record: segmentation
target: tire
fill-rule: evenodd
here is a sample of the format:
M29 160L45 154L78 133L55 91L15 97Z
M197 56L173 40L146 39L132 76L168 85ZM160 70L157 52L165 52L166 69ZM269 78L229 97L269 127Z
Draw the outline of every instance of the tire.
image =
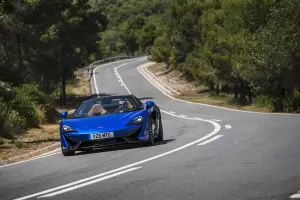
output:
M162 142L164 140L163 129L161 117L160 115L159 124L159 128L158 135L156 140L159 142Z
M65 150L61 147L62 154L65 156L74 156L75 154L75 150Z
M148 141L151 146L153 146L155 144L154 133L153 135L152 124L152 120L150 117L147 125L147 129L149 137L149 141Z

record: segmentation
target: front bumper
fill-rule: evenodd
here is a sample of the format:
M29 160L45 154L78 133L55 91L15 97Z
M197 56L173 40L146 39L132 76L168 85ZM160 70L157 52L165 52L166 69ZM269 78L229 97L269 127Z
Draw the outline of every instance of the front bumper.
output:
M133 143L137 143L144 142L144 141L139 139L139 136L142 130L142 126L132 128L120 135L113 138L96 140L90 140L90 134L93 134L91 133L81 134L75 133L71 133L61 134L61 139L62 147L63 149L72 150L78 150L78 151L91 149L92 148L100 148L113 146L122 145Z

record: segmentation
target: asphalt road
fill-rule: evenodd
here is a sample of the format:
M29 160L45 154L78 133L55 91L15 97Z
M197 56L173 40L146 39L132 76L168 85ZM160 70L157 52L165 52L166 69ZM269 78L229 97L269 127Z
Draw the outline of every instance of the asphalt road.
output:
M197 199L209 200L254 199L287 199L298 192L300 188L300 116L264 114L234 111L202 105L192 104L171 99L152 85L138 72L137 67L148 61L138 58L105 65L96 69L94 78L92 82L94 92L106 94L126 94L130 92L139 97L155 101L163 111L163 121L165 137L165 141L155 146L135 145L99 150L89 154L78 153L72 157L65 157L60 153L26 162L0 168L0 199L34 199L38 198L55 199L123 199L141 199L145 200L164 199L176 200Z

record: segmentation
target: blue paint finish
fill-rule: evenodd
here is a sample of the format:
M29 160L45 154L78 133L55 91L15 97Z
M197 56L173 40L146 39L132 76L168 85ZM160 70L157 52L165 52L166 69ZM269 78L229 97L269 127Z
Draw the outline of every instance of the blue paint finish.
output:
M143 106L145 107L135 111L123 113L103 115L103 116L84 117L80 118L63 118L60 124L60 135L62 147L65 149L71 148L68 141L71 140L79 143L91 141L91 134L109 132L113 132L115 138L122 138L127 137L133 133L137 136L136 140L143 141L148 141L149 137L147 131L147 125L149 117L154 107L154 102L149 101ZM140 115L143 119L143 122L140 124L127 124ZM75 130L73 132L64 132L62 128L65 124ZM61 114L61 118L68 114L65 111L64 114ZM137 130L140 130L140 132L136 133Z

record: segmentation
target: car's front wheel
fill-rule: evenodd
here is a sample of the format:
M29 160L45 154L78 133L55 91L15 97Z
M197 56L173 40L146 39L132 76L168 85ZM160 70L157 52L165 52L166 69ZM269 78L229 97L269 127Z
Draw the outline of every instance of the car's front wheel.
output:
M71 156L75 155L75 150L66 150L62 148L62 147L61 145L61 150L63 155L66 156Z
M161 117L160 118L158 121L159 125L158 126L158 131L157 140L158 142L162 142L164 140L163 129Z
M154 145L155 143L154 133L153 128L153 124L151 119L150 118L147 125L147 129L149 138L149 143L150 145Z

